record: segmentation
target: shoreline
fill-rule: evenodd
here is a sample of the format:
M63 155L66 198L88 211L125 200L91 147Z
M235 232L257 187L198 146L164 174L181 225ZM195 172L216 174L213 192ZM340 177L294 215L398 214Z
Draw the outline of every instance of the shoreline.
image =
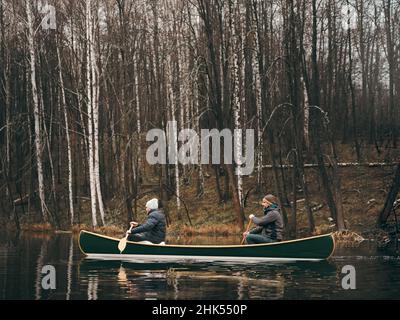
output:
M196 227L192 227L185 225L176 224L167 227L167 237L213 237L217 238L222 237L241 237L242 233L236 225L216 224ZM81 230L85 230L114 237L122 237L125 233L126 230L120 226L114 226L114 225L98 227L94 228L85 224L73 225L71 229L61 230L55 229L49 224L22 224L20 232L23 233L38 235L63 234L70 234L74 236L78 235ZM350 230L346 230L341 232L335 231L321 232L307 235L305 234L298 235L296 239L330 233L332 233L337 244L348 246L357 246L364 241L375 241L379 245L381 233L380 229L376 229L373 237L364 238L363 234ZM16 228L3 228L6 235L10 233L16 233Z

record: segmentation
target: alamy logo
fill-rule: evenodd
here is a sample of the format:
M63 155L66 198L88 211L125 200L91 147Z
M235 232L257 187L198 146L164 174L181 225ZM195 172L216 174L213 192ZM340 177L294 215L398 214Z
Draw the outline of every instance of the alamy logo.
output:
M54 266L50 265L46 265L42 267L41 273L44 274L41 283L43 289L46 290L52 289L52 290L56 289L56 270Z
M341 272L346 275L343 277L341 282L342 288L346 290L351 289L353 290L356 289L356 271L354 266L350 265L346 265L342 267L342 271Z
M243 133L241 129L235 129L233 133L228 129L223 129L221 132L216 129L201 129L200 137L194 129L183 129L178 134L176 121L169 121L167 124L166 132L160 129L150 129L146 136L146 141L155 141L147 150L146 155L146 159L149 164L176 164L180 163L184 165L189 164L210 164L210 139L211 141L211 164L221 164L221 139L224 138L223 159L225 164L232 164L234 162L237 166L236 171L236 175L249 175L253 172L254 166L254 129L247 129L245 132L245 141L243 141ZM178 141L182 143L178 151ZM243 152L243 146L245 146L245 152Z
M47 3L43 6L41 1L38 1L38 11L44 16L41 22L42 29L46 30L50 29L55 30L56 28L56 11L54 6L50 5L46 2Z

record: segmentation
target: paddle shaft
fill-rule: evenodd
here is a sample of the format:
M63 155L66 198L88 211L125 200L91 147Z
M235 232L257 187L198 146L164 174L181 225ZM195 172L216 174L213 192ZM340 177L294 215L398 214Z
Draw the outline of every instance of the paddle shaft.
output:
M131 225L128 231L129 232L132 230L133 226L134 225ZM125 238L127 240L129 236L129 234L128 232Z
M246 229L246 234L249 230L252 222L252 220L250 219ZM242 246L245 240L246 236L243 236L243 238L241 242L241 244Z

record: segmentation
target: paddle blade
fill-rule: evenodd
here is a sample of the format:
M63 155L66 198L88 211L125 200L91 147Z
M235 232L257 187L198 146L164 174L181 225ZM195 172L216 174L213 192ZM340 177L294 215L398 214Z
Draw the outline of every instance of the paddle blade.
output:
M119 248L120 253L122 253L126 247L127 243L127 237L126 237L122 239L121 239L118 245L118 250Z

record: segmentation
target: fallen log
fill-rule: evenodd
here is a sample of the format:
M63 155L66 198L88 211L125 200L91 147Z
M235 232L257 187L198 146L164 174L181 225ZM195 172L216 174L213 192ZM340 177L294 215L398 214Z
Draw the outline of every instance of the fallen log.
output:
M351 162L347 162L349 163L343 162L345 163L337 163L337 166L340 167L379 167L394 166L398 164L396 162L390 163L370 162L365 163ZM285 169L289 168L293 168L293 165L277 165L274 167ZM318 164L304 164L304 168L309 168L318 167ZM265 168L270 169L268 168L273 168L273 165L264 165L261 167ZM324 165L330 168L331 164L328 163Z

